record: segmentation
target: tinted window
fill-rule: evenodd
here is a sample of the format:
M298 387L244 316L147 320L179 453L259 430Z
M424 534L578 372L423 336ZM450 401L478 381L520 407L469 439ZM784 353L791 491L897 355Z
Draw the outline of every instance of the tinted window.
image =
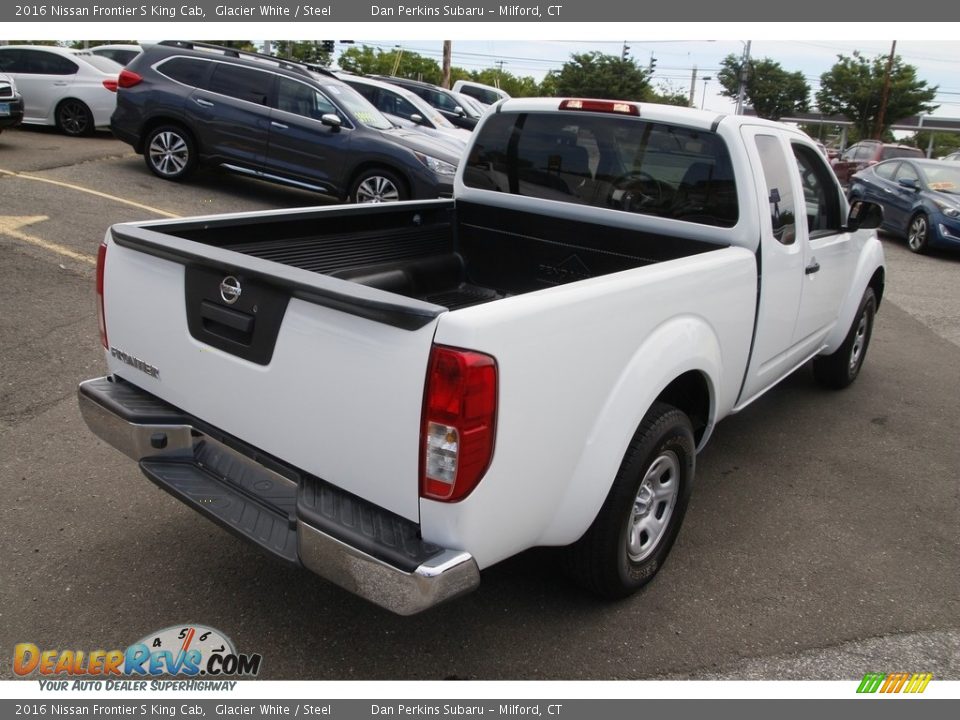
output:
M0 71L18 73L26 71L26 62L23 51L17 50L0 50Z
M800 173L801 188L803 189L809 236L815 237L839 232L841 223L840 208L836 183L833 173L825 164L820 153L805 145L793 144L793 150Z
M266 72L217 62L206 89L212 92L259 104L266 104L269 93L272 75Z
M94 49L92 53L106 57L122 65L126 65L138 55L139 51L128 49L102 49L100 50Z
M520 195L579 203L712 225L733 226L738 218L738 206L729 156L723 142L713 133L613 116L538 114L498 114L489 118L474 145L463 178L468 186Z
M92 54L92 53L79 54L80 58L101 71L113 74L118 74L122 68L121 64L109 58Z
M462 86L459 91L460 93L477 99L486 104L493 104L499 100L500 96L496 93L487 89L470 86Z
M208 61L196 59L195 58L173 58L164 62L157 68L160 73L180 83L193 87L199 87L211 65Z
M49 52L33 50L22 50L25 61L25 70L19 71L33 74L56 75L71 75L77 73L78 65L68 58Z
M756 142L762 165L769 205L773 234L776 240L783 244L791 244L796 240L795 215L792 174L781 144L777 136L757 135Z

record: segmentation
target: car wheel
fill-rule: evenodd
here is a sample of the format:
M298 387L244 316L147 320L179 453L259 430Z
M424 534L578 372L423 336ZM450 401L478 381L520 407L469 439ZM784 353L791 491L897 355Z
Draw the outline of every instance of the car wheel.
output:
M173 125L165 125L153 129L146 139L144 157L147 167L157 176L167 180L178 181L187 177L195 168L197 161L196 146L191 134L181 127Z
M661 567L678 534L689 500L695 470L695 445L691 423L686 414L672 406L657 402L650 408L633 437L605 502L587 532L567 550L568 567L575 580L592 592L609 599L626 598L651 580Z
M907 236L908 246L911 251L921 254L927 252L929 240L929 220L925 213L920 212L912 217L908 226Z
M376 168L363 171L354 181L349 194L349 201L356 203L376 203L398 201L407 199L408 195L403 182L393 172L383 169Z
M833 389L842 389L850 385L857 377L863 364L870 340L877 306L876 297L873 289L868 287L864 294L850 329L842 345L831 355L814 358L813 369L814 377L822 386Z
M92 134L95 128L93 114L84 102L76 99L65 99L56 107L55 118L57 128L63 133L69 136L84 136Z

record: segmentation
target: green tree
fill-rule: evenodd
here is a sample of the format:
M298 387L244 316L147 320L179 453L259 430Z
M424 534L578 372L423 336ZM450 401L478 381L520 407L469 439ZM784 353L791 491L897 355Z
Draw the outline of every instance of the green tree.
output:
M205 42L248 52L257 52L258 48L254 42L250 40L206 40Z
M777 62L768 58L750 60L747 72L745 91L746 102L751 106L759 117L777 120L809 109L810 88L801 72L788 72ZM716 76L723 89L720 94L730 98L737 98L739 93L741 70L743 66L742 59L730 53L721 62L721 69Z
M879 116L888 56L881 55L869 60L855 50L851 56L838 55L838 62L828 71L821 75L821 87L816 96L820 111L827 114L842 114L852 121L860 137L866 138L874 136L876 123ZM929 113L939 106L930 103L936 97L937 87L928 87L926 81L917 79L916 67L904 63L899 56L895 56L891 69L888 101L881 133L886 132L895 121L920 113Z
M920 148L925 152L930 145L931 133L933 137L933 143L931 157L937 158L955 151L960 147L960 133L944 131L919 131L910 139L905 141Z
M649 71L639 66L631 59L626 59L594 51L588 53L574 54L551 79L547 86L549 94L574 97L631 100L646 100L652 97L653 92L649 82Z
M93 48L101 45L110 44L131 44L129 45L139 44L134 40L88 40L84 41L73 41L68 45L72 49L78 49Z
M332 54L324 49L322 41L297 41L285 40L283 41L272 41L274 52L277 56L317 65L328 66L332 59Z
M350 47L339 56L338 65L344 70L360 74L396 75L437 84L441 81L442 70L439 63L432 59L423 57L417 53L396 48L387 51L364 45L360 47Z

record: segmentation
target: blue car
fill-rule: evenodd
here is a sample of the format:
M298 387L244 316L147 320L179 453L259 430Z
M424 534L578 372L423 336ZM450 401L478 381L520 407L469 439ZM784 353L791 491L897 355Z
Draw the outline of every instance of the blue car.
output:
M851 177L849 200L866 200L882 205L884 212L884 221L880 228L906 238L911 251L922 254L932 247L960 249L960 167L957 163L935 160L894 159L882 162L860 171Z

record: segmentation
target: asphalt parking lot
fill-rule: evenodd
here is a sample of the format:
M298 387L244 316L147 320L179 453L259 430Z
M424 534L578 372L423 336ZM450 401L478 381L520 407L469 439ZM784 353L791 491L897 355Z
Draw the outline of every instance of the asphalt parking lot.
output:
M80 419L75 398L76 383L104 373L94 308L93 279L96 248L111 222L325 203L321 196L206 171L184 186L150 176L140 158L108 135L76 139L33 129L0 133L0 482L5 500L0 507L0 678L11 678L13 645L28 641L47 648L115 648L171 625L192 622L219 628L244 652L262 653L266 679L644 679L666 677L859 678L866 672L932 672L936 678L960 679L960 392L960 255L914 256L899 239L886 238L889 280L864 371L853 387L840 393L823 392L804 368L744 412L722 422L698 461L697 484L681 536L657 581L628 601L601 604L560 577L550 551L532 551L485 571L479 592L410 619L392 616L311 575L279 566L158 490L124 457L92 436Z

